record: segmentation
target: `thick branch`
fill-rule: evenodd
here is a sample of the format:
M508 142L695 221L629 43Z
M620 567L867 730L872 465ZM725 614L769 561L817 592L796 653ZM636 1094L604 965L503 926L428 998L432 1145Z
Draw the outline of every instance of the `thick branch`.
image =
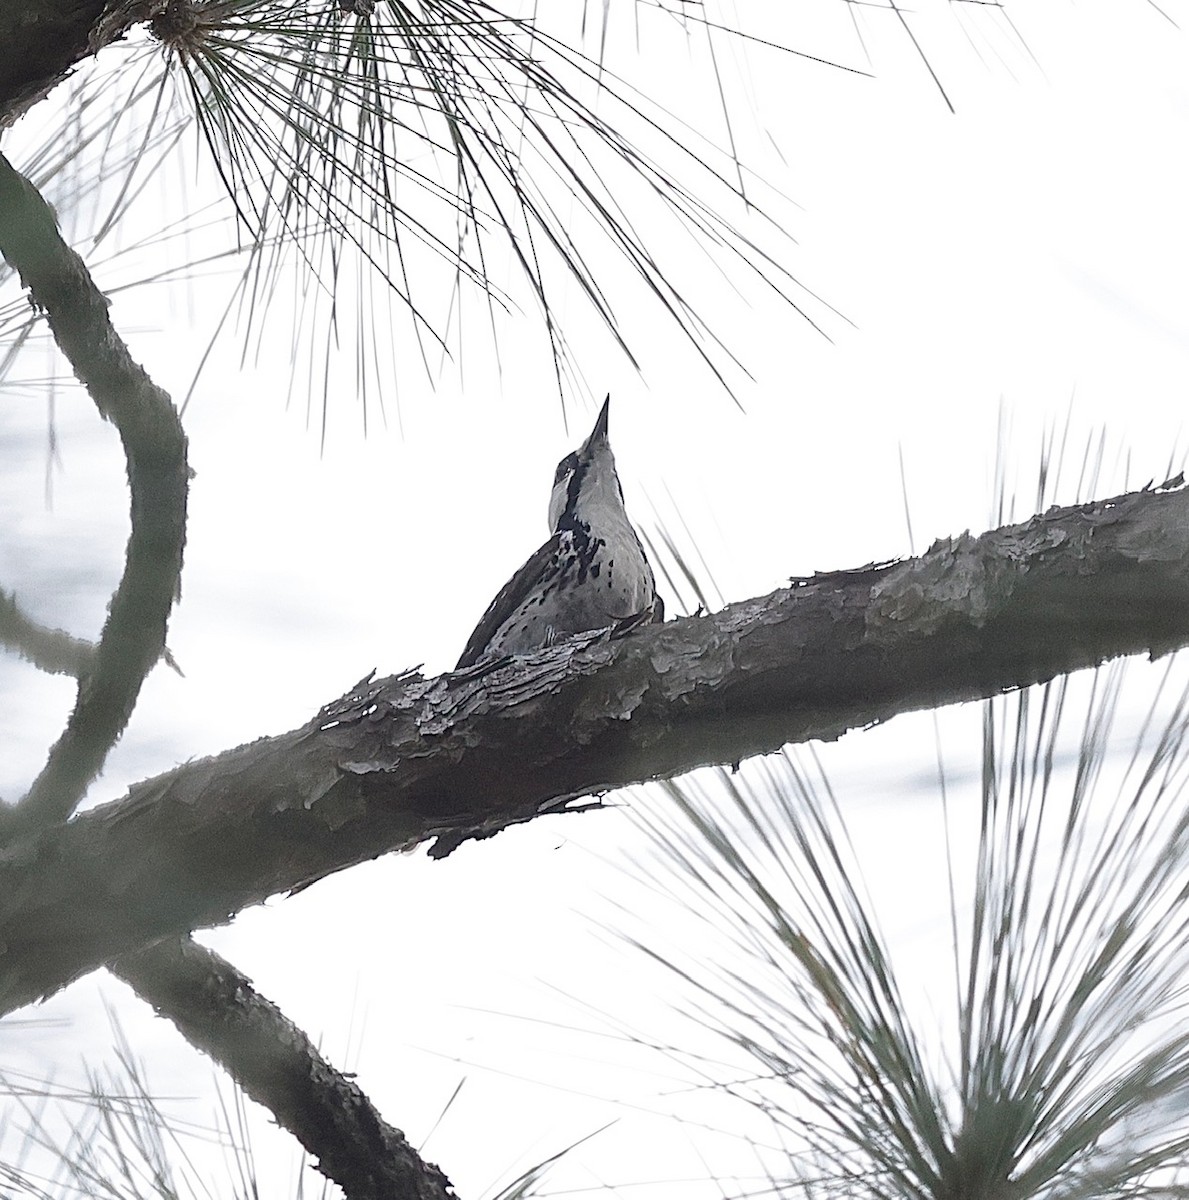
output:
M161 943L150 949L125 956L108 965L161 1014L169 1017L189 1042L225 1067L248 1096L267 1106L314 1158L318 1169L354 1200L455 1200L451 1185L439 1168L422 1160L401 1132L385 1123L361 1089L325 1061L309 1038L286 1018L275 1005L255 991L250 981L222 957L187 938Z
M41 775L20 806L6 812L3 827L9 838L66 819L127 724L145 676L163 650L167 618L179 587L188 485L185 437L170 399L133 360L108 319L107 304L79 257L62 241L52 215L35 189L0 156L0 249L44 310L57 341L104 416L116 425L126 452L131 494L131 530L123 579L113 599L100 642L95 648L30 623L8 597L0 592L0 638L40 664L65 662L81 678L76 706ZM232 967L187 939L163 944L121 959L114 968L192 1041L222 1064L247 1093L268 1106L351 1197L446 1198L450 1186L439 1170L423 1163L399 1133L382 1122L361 1091L326 1064L307 1040Z
M940 542L917 560L822 576L708 616L648 627L616 642L591 635L489 669L425 680L413 674L362 685L300 729L182 767L133 788L127 797L11 846L0 857L0 1009L8 1010L54 990L88 969L157 939L222 922L243 907L347 866L435 836L494 830L584 795L772 750L786 742L833 737L902 712L995 694L1132 652L1162 653L1189 643L1189 489L1179 488L1053 511L1019 526Z
M152 5L146 0L21 0L0 5L0 122L0 128L7 127L42 98L82 60L125 33L134 22L145 20Z
M184 543L188 478L185 437L173 403L133 359L109 320L107 302L77 254L62 240L51 211L35 188L0 155L0 252L20 275L34 303L44 309L54 337L104 417L115 424L125 451L131 495L131 527L123 578L110 604L108 618L86 675L81 678L76 705L42 772L18 809L6 811L0 827L8 836L68 818L126 726L144 679L163 651L168 616L178 591Z

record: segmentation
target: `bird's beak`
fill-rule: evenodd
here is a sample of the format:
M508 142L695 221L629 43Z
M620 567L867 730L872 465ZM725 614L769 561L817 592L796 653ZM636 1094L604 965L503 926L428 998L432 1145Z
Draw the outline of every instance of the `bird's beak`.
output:
M599 414L592 432L590 436L587 440L587 446L601 438L606 440L607 434L610 397L608 394Z

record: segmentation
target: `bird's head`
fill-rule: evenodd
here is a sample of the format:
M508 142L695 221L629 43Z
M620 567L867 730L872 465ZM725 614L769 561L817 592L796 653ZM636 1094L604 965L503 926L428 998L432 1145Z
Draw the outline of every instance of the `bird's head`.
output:
M589 525L601 510L613 509L623 510L623 498L608 437L609 394L590 435L580 447L559 462L549 505L550 528L555 532L568 523L580 520Z

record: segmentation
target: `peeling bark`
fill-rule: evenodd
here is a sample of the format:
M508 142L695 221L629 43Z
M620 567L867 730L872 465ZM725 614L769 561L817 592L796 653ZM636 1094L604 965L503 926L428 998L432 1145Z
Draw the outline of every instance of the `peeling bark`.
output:
M65 669L79 677L78 699L66 728L25 800L16 808L0 809L0 831L8 838L63 822L71 813L125 726L146 674L164 648L166 621L180 582L187 493L186 439L171 401L133 360L108 318L107 304L80 258L62 241L51 212L33 186L0 156L0 251L19 272L34 302L43 307L54 336L104 416L116 425L125 449L131 496L131 528L124 575L111 603L101 639L95 647L29 621L12 599L0 591L0 640L45 669ZM437 1168L422 1161L398 1131L385 1124L361 1090L322 1059L308 1040L230 964L185 938L152 945L111 965L160 1013L171 1018L183 1034L225 1068L245 1092L264 1105L302 1142L324 1172L354 1198L407 1196L416 1200L449 1200L449 1183Z
M361 684L299 729L178 768L134 787L126 797L12 845L0 854L0 1008L5 1011L49 993L103 962L159 939L226 921L237 910L359 862L440 835L443 848L565 806L573 798L773 750L786 742L831 738L896 714L1000 693L1128 653L1160 654L1189 643L1189 489L1177 486L1060 510L988 534L943 540L917 559L814 577L705 617L681 619L613 639L594 633L530 655L426 680L413 673Z

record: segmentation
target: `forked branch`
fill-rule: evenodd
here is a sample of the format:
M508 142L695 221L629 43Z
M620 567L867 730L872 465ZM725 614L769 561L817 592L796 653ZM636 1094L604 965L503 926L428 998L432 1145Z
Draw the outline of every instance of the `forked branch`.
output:
M115 423L125 450L131 494L131 529L124 573L97 646L34 625L7 595L0 593L0 640L43 668L64 670L79 677L78 699L66 729L27 796L0 821L4 841L40 834L51 844L56 826L71 814L127 724L146 674L163 652L168 615L179 590L188 486L185 437L171 400L134 361L108 318L107 303L78 255L62 240L52 213L35 188L0 155L0 250L43 310L57 342L104 417ZM401 1195L420 1200L446 1200L453 1195L443 1173L419 1157L400 1132L385 1124L361 1090L323 1060L307 1037L260 995L232 965L186 938L128 955L112 966L160 1013L171 1018L183 1034L225 1068L249 1095L268 1106L353 1200ZM84 908L94 899L79 895Z

